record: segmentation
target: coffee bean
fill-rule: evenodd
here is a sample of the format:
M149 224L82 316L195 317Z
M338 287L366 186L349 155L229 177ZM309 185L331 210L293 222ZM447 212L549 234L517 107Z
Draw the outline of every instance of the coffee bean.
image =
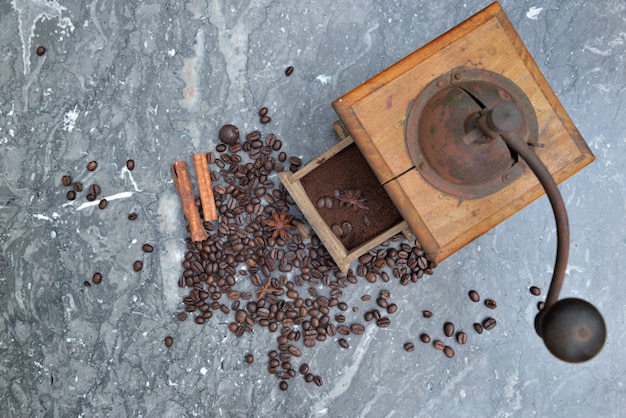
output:
M246 363L251 364L254 362L254 356L251 354L247 354L245 357L245 359Z
M227 148L225 144L219 144L215 146L216 151L217 151L221 153L222 152L226 151ZM221 168L224 168L224 164L222 160L216 159L215 163Z
M428 310L424 310L423 313L423 317L426 318L430 318L434 315L433 314L432 312Z
M473 290L472 289L469 293L469 295L470 299L474 302L478 302L480 301L480 297L477 291Z
M91 285L92 284L88 281L84 281L83 283L85 287L90 287Z
M154 249L152 245L148 244L144 244L142 247L142 250L147 253L152 253Z
M63 186L67 186L66 187L71 185L72 181L71 177L69 175L66 175L62 176L61 182Z
M347 349L349 348L349 344L345 339L341 338L338 341L338 343L342 348Z
M130 159L126 161L126 166L129 171L132 171L135 167L135 161L132 159Z
M73 186L74 191L78 192L82 192L83 188L82 183L80 182L75 182L74 181Z
M455 355L454 349L453 348L449 346L445 346L444 349L444 354L449 358L453 358Z
M101 283L103 277L101 273L97 272L93 274L92 278L92 282L97 285Z
M420 338L423 343L430 343L431 339L429 335L425 333L424 333L420 335Z
M194 320L196 324L201 325L205 323L205 318L201 316L196 316ZM242 329L243 328L238 328L238 330Z
M338 237L339 237L343 236L343 232L342 228L338 225L337 224L333 224L331 227L331 231Z
M178 314L177 315L177 319L180 321L185 321L188 317L186 313L182 312Z
M491 330L495 327L497 322L496 321L494 318L488 317L490 318L487 318L483 321L482 326L487 330Z
M464 332L459 332L457 335L457 342L462 345L466 344L467 340L467 334Z
M325 199L322 195L316 202L316 206L319 210L320 209L325 207Z
M531 286L529 290L532 295L537 296L541 295L541 289L539 287L535 286Z
M310 373L306 373L304 379L307 383L312 383L315 377L314 375Z
M496 309L497 305L496 301L492 299L486 299L484 302L485 306L490 309Z
M231 124L226 124L221 127L219 132L218 137L224 144L229 145L233 144L239 140L239 131L237 127Z
M444 325L444 333L446 337L452 337L454 334L455 328L454 324L450 322L446 322Z
M388 304L387 300L381 297L376 300L377 305L382 308L387 308Z
M99 209L105 209L108 203L106 199L101 199L98 205Z
M299 370L300 374L305 375L309 372L309 367L307 363L302 363L299 368Z
M321 377L321 376L318 375L314 377L313 382L319 387L321 387L323 385L323 381Z
M88 171L92 171L96 170L96 169L98 165L97 161L90 161L87 165L86 167Z
M300 158L293 156L289 158L289 163L295 165L295 166L299 166L302 164L302 160Z
M381 328L385 328L389 326L391 322L389 318L387 317L382 317L378 319L377 318L376 325Z
M39 56L43 56L46 52L46 48L43 46L38 46L36 50L36 54Z
M260 122L263 124L267 124L271 122L271 117L270 117L266 115L260 117Z
M266 116L268 112L268 108L267 107L263 107L258 111L258 115L261 117Z
M391 303L393 304L389 304L387 308L387 312L390 314L395 314L393 313L397 312L398 307L397 306L395 303Z
M353 334L357 335L361 335L364 333L365 329L365 327L361 324L360 324L356 323L358 324L353 324L350 326L350 330ZM338 332L342 333L339 330L340 326L339 328L338 326Z
M138 260L134 262L133 267L134 271L137 272L141 271L143 267L143 262L139 260Z
M293 72L294 71L294 67L292 66L288 66L285 70L285 74L286 76L290 76Z
M542 302L538 302L537 307L539 311L543 310L545 305L545 302L541 301Z
M99 195L101 191L100 186L96 184L93 184L89 186L89 193L93 195L93 196L97 196Z
M347 221L343 221L345 222L342 222L341 227L344 232L346 235L351 233L353 228L351 223Z
M71 201L76 199L76 192L73 190L69 190L66 195L67 200L69 200Z
M370 283L375 283L377 280L377 275L372 271L368 271L365 275L366 280Z
M444 350L444 349L446 346L442 341L436 340L433 344L434 348L438 350Z
M483 330L483 328L481 324L479 323L474 323L473 325L475 330L478 334L482 334Z
M173 344L174 341L172 337L170 336L166 336L164 340L164 343L167 348L170 348Z
M131 213L128 215L128 219L132 221L136 220L138 216L136 213Z
M404 344L404 347L405 351L410 352L414 351L414 349L415 347L413 343L409 342L408 342Z
M279 383L279 387L281 391L286 391L288 388L288 383L286 381L282 381Z

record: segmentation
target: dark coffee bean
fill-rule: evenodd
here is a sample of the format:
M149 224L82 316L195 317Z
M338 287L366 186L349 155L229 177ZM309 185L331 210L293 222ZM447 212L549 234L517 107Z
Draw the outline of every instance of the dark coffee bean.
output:
M222 126L219 132L218 136L220 140L225 144L229 145L233 144L239 140L239 131L237 127L231 124L227 124Z
M288 66L285 70L285 74L286 76L290 76L293 72L294 71L294 67L292 66Z
M96 169L98 165L97 161L89 161L86 167L88 171L92 171L96 170Z
M225 144L218 144L215 149L217 150L215 151L221 152L219 153L226 151L227 148ZM223 161L216 159L216 164L222 168L224 167Z
M67 186L66 187L71 185L72 181L71 177L69 175L66 175L62 176L61 182L63 186Z
M299 368L299 372L303 375L306 375L309 371L309 367L307 363L302 363Z
M447 357L449 358L453 358L455 355L454 349L453 348L449 346L445 346L444 348L444 352Z
M89 193L95 196L97 196L99 195L101 191L100 186L96 184L93 184L89 186Z
M473 290L472 289L469 293L469 295L470 299L474 302L478 302L480 301L480 297L477 291Z
M170 336L166 336L164 340L164 343L167 348L170 348L173 344L174 341L172 337Z
M142 250L147 253L152 253L154 249L152 245L148 244L144 244L142 247Z
M349 344L345 339L341 338L338 341L338 343L342 348L347 349L349 348Z
M493 310L494 309L496 309L497 305L496 301L492 299L486 299L484 303L486 307Z
M315 377L314 375L310 373L306 373L304 380L308 383L314 382L313 381Z
M268 109L267 107L263 107L258 111L258 115L261 117L267 115L268 111Z
M198 316L193 320L197 323L195 324L201 325L205 323L205 318L201 316ZM241 329L243 328L238 328L238 332Z
M454 334L455 328L454 324L450 322L446 322L444 325L444 333L446 336L447 337L452 337Z
M314 377L313 382L319 387L321 387L323 385L323 381L321 377L321 376L318 375Z
M286 161L287 157L287 154L284 152L280 152L279 157L278 155L278 159L281 163L282 162Z
M87 194L86 199L89 201L94 201L96 200L96 196L90 193L91 194Z
M128 219L132 221L136 220L138 216L136 213L131 213L128 215Z
M75 200L76 198L76 192L73 190L69 190L66 195L67 200Z
M531 286L529 290L532 295L537 296L541 295L541 289L539 287L535 286Z
M92 284L88 281L84 281L83 283L85 287L90 287L91 285Z
M288 350L290 354L294 356L295 357L301 357L302 355L302 353L300 349L295 346L289 346ZM295 336L294 337L295 339Z
M132 171L135 167L135 161L132 159L130 159L126 161L126 166L129 171Z
M186 313L182 312L181 312L177 315L177 319L180 321L185 321L188 317Z
M428 310L424 310L423 313L423 317L426 318L430 318L434 315L433 314L432 312Z
M382 317L378 319L377 318L376 325L381 328L385 328L389 326L391 322L389 318L387 317Z
M271 122L271 117L270 117L266 115L260 117L260 122L263 124L267 124Z
M302 164L302 160L300 158L293 156L289 158L289 163L296 166L300 166Z
M424 333L420 335L420 338L423 343L430 343L431 339L429 335Z
M281 391L286 391L288 388L288 383L286 381L282 381L279 383L279 387Z
M541 301L542 302L538 302L537 307L539 311L543 310L545 305L545 302Z
M82 192L83 188L82 183L80 182L75 182L74 181L73 186L74 191L78 192Z
M101 273L97 272L93 274L92 278L92 282L97 285L101 283L103 277Z
M376 300L377 305L382 308L387 308L388 304L388 301L385 299L381 297Z
M488 318L487 318L483 321L482 326L487 330L491 330L495 327L497 323L495 319L490 317Z
M43 56L46 52L46 48L43 46L38 46L36 50L36 54L39 56Z
M405 351L410 352L414 351L414 349L415 347L413 343L409 342L408 342L404 344L404 347Z
M464 332L459 332L457 335L457 342L462 345L466 344L467 340L467 334Z
M138 260L134 262L133 267L134 271L137 272L141 271L143 267L143 262L139 260Z
M246 363L251 364L254 362L254 356L251 354L247 354L245 357L245 359Z
M391 303L393 304L389 304L387 308L387 312L390 314L395 314L393 313L397 312L398 307L397 306L395 303Z
M368 271L365 275L366 280L370 283L375 283L377 280L377 275L372 271Z
M473 325L475 330L478 334L482 334L483 330L483 328L481 324L479 323L474 323Z
M361 335L364 333L365 329L365 327L361 324L357 324L359 323L355 324L352 324L350 328L351 332L356 335ZM338 332L340 327L338 327Z
M339 225L335 224L334 223L331 227L332 232L338 237L340 237L343 235L343 231L341 227Z
M105 209L107 205L108 201L105 199L101 199L98 205L99 209Z
M441 341L437 340L433 342L433 347L438 350L445 350L443 349L447 346Z

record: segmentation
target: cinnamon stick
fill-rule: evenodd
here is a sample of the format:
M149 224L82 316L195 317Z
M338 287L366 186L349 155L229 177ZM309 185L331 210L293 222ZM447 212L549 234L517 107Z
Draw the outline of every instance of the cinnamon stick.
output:
M197 180L204 220L205 221L214 221L218 219L209 168L206 154L194 154L193 159Z
M192 242L202 241L208 238L208 235L200 219L199 211L195 203L195 197L185 162L179 160L174 163L172 167L174 180L182 202L183 213L189 224Z

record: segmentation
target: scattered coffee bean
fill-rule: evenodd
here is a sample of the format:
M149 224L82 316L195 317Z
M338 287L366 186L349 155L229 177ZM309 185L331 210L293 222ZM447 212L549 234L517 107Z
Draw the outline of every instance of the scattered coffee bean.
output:
M46 48L43 46L38 46L36 50L36 54L39 56L43 56L46 52Z
M100 186L96 184L93 184L89 186L89 193L93 195L93 196L97 196L99 195L101 191Z
M342 348L347 349L349 348L349 344L344 338L340 338L338 341L338 343Z
M126 166L129 171L132 171L135 167L135 161L132 159L130 159L126 161Z
M393 313L397 312L398 306L394 303L387 305L387 312L390 314L395 314Z
M86 197L87 201L94 201L96 200L96 196L94 194L89 193Z
M461 345L462 345L466 344L467 340L467 334L464 332L459 332L457 335L457 342Z
M433 342L433 344L434 348L438 350L445 350L443 349L447 346L441 341L437 340Z
M235 126L231 124L227 124L222 126L219 132L218 137L224 144L229 145L233 144L239 140L239 129Z
M455 331L455 327L454 324L450 322L446 322L444 325L444 333L446 337L451 337L453 336Z
M477 291L473 290L472 289L469 293L469 295L470 299L474 302L479 302L480 300L480 296Z
M172 337L170 336L166 336L164 340L164 343L167 348L170 348L173 344L174 341Z
M67 200L75 200L76 198L76 192L73 190L69 190L66 195Z
M537 296L541 295L541 289L539 287L535 286L531 286L529 290L532 295Z
M96 170L96 169L98 165L97 161L89 161L86 167L88 171L92 171Z
M247 354L245 357L245 359L246 363L251 364L254 362L254 356L251 354Z
M420 335L420 338L423 343L430 343L431 339L429 335L425 333L424 333Z
M299 370L300 374L305 375L309 372L309 367L307 363L302 363L299 368Z
M482 334L483 330L483 328L481 324L479 323L474 323L473 325L475 330L478 334Z
M128 215L128 219L132 221L136 220L138 216L136 213L131 213Z
M318 375L314 377L313 382L319 387L321 387L323 385L323 381L321 377L321 376Z
M78 192L82 192L83 188L82 183L80 182L75 182L74 181L73 186L74 191Z
M139 260L138 260L134 262L133 267L134 271L137 272L141 271L143 267L143 262Z
M361 324L352 324L350 328L350 330L353 334L357 335L361 335L364 333L365 329L365 327Z
M186 313L182 312L177 315L177 319L180 321L185 321L188 317Z
M84 281L83 283L85 287L90 287L91 285L92 284L88 281Z
M263 124L267 124L271 122L271 117L270 117L266 115L260 117L260 122Z
M293 72L294 71L294 67L292 66L288 66L285 70L285 74L286 76L290 76Z
M99 209L105 209L107 205L108 201L105 199L101 199L98 205Z
M449 346L445 346L444 349L444 354L449 358L453 358L455 355L454 349L453 348Z
M258 115L261 117L266 116L268 112L268 108L267 107L263 107L258 111Z
M71 177L69 175L66 175L62 176L61 182L63 186L67 186L66 187L71 185L72 181Z
M381 328L385 328L389 326L391 322L389 318L387 317L382 317L378 319L377 318L376 325Z
M494 318L488 317L490 318L487 318L483 321L482 326L487 330L491 330L495 327L497 322L496 321Z
M492 299L486 299L484 303L486 307L493 310L494 309L496 309L497 305L496 301Z
M545 305L545 302L541 301L542 302L538 302L537 307L539 311L543 310Z
M279 387L281 391L286 391L288 388L288 383L286 381L282 381L279 383Z
M415 347L413 343L409 342L408 342L404 344L404 347L405 351L410 352L414 351L414 349Z
M423 317L426 318L430 318L434 315L433 314L432 312L428 310L424 310L423 313Z
M92 282L97 285L101 283L103 277L101 273L97 272L93 274L92 278Z
M152 245L148 244L144 244L142 247L142 250L147 253L152 253L154 249Z

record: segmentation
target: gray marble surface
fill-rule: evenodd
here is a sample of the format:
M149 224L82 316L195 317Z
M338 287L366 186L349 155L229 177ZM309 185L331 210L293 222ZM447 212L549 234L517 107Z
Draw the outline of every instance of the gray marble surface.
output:
M321 388L296 378L285 393L278 389L277 379L267 373L266 353L276 345L267 328L237 338L227 330L228 318L218 317L203 326L175 320L184 293L178 286L186 232L170 169L172 161L214 148L218 127L230 121L246 132L260 127L256 113L261 106L269 106L273 121L266 129L283 138L286 152L309 160L334 144L332 101L488 5L490 1L303 1L255 0L131 1L1 0L0 5L0 383L0 416L225 416L438 417L461 416L619 417L626 405L625 317L626 181L623 174L626 161L626 7L623 0L561 1L502 1L502 6L598 160L560 186L569 210L573 242L564 296L582 296L597 305L605 316L609 334L601 355L587 363L572 366L551 357L532 327L537 301L527 290L532 283L545 289L552 269L556 235L545 196L441 263L433 276L405 288L392 281L388 286L400 308L389 328L368 327L365 335L348 337L352 348L343 351L332 341L307 352L307 360L325 380ZM417 340L421 331L440 336L444 319L466 330L485 314L485 308L469 301L467 291L473 288L498 301L498 325L491 333L475 336L451 360ZM59 179L67 173L86 184L97 181L111 201L105 211L85 205L84 195L69 203ZM384 287L363 282L345 292L349 306L361 306L359 296ZM98 269L106 277L102 285L85 288L83 283ZM144 255L140 248L145 241L154 244L156 252ZM415 352L404 352L402 344L410 339L417 345ZM90 159L100 162L95 173L84 169ZM144 270L135 274L132 263L143 258ZM428 322L419 313L429 308L436 316ZM129 157L138 165L131 173L123 165ZM250 366L242 358L250 351L258 359ZM163 345L166 334L176 338L172 349ZM135 210L140 218L130 225L125 216ZM283 74L287 64L296 67L291 78ZM46 45L45 56L35 55L37 45Z

